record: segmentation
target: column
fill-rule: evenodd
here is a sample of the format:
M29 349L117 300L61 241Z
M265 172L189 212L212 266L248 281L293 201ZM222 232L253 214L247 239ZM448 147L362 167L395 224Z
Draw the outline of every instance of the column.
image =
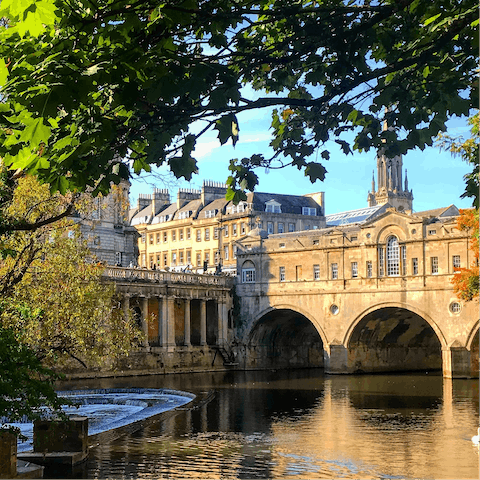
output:
M176 345L175 340L175 327L174 304L175 300L173 297L169 297L166 299L167 309L167 346L169 350L173 350Z
M341 344L331 344L325 346L324 357L325 373L332 374L343 374L348 373L348 353L346 348Z
M217 337L216 342L218 346L222 346L224 343L224 337L223 332L224 334L223 323L223 304L218 301L217 302Z
M472 375L471 370L470 352L464 347L459 345L455 345L456 341L452 346L442 347L442 364L443 376L446 378L471 378Z
M161 309L161 346L163 347L167 347L168 345L167 329L168 323L168 316L167 301L166 297L162 297L161 300L161 308L159 304L159 314Z
M187 346L191 346L191 316L190 312L191 308L190 299L185 299L185 304L184 325L184 345Z
M203 300L200 300L200 345L203 346L207 344L206 339L206 300L201 299Z
M144 346L148 346L148 297L143 297L142 300L142 330L144 334L145 338L143 344Z
M164 347L166 340L166 326L164 308L164 300L161 296L157 298L158 304L158 345Z

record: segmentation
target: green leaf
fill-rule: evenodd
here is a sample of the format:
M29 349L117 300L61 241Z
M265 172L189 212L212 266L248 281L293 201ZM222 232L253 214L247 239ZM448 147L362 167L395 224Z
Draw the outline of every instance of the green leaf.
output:
M0 87L6 83L8 78L8 73L9 75L8 69L5 62L3 58L0 58Z
M438 14L433 16L433 17L428 18L424 23L424 26L427 26L433 22L439 17L441 16L441 13Z
M37 147L42 142L47 143L51 133L51 129L43 123L43 118L34 118L31 122L27 124L25 129L22 132L20 136L19 141L24 142L28 142L31 146L33 148Z
M218 131L218 137L220 141L221 145L223 145L227 142L229 138L232 138L232 143L234 147L238 140L239 129L238 122L234 114L227 114L222 117L215 122L215 127Z

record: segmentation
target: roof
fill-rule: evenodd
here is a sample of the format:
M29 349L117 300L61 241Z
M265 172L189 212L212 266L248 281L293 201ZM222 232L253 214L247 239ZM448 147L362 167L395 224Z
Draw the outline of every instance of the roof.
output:
M322 208L313 198L305 196L282 194L256 192L247 194L247 203L252 204L254 210L261 211L265 211L265 204L270 201L273 200L281 205L281 209L282 213L302 214L302 207L307 207L319 209L319 215L322 215Z
M358 223L363 223L374 217L382 212L391 205L386 204L360 209L352 210L338 213L326 215L326 225L327 227Z
M460 215L458 208L452 204L451 206L445 207L417 212L414 213L414 215L422 217L438 217L436 218L445 217L456 216Z

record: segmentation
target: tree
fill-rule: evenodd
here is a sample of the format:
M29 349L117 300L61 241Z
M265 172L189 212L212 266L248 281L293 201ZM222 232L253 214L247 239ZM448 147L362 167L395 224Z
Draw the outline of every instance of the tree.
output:
M10 168L34 173L61 193L91 187L96 191L107 191L111 183L166 163L177 178L189 179L197 169L194 150L196 142L208 129L217 129L220 143L238 142L240 128L238 115L244 111L274 107L271 124L273 157L261 155L231 160L228 198L241 199L241 189L253 189L258 180L253 170L258 166L274 168L290 165L303 170L312 181L325 178L325 166L309 159L316 150L325 161L331 154L324 144L333 139L345 153L382 148L389 157L429 145L451 115L468 115L470 108L479 104L476 77L478 43L478 4L472 0L313 0L168 0L161 2L154 0L2 0L0 11L6 26L0 30L0 83L4 100L0 105L0 156ZM250 84L256 92L249 97L242 87ZM392 129L382 130L383 119Z
M72 360L85 365L105 362L128 354L142 336L132 315L126 317L115 296L113 286L100 283L104 267L93 259L84 242L76 232L78 225L66 218L43 224L44 220L64 211L64 205L70 203L71 199L58 194L51 196L47 185L40 185L34 177L28 176L19 179L10 201L1 210L6 223L13 225L36 225L34 229L12 230L0 237L4 258L0 265L0 381L3 399L0 403L0 418L6 415L12 420L27 415L31 420L39 416L39 405L58 410L62 402L55 394L52 382L59 377L54 370L71 364Z
M460 156L461 159L472 166L472 172L464 176L466 187L465 191L460 198L472 198L472 204L474 208L460 210L460 215L457 220L457 229L464 230L471 232L470 241L470 248L473 253L474 258L472 264L466 268L458 268L452 282L454 286L454 290L459 298L466 301L470 301L479 296L479 176L480 116L478 112L469 119L469 123L471 126L471 134L469 138L465 139L461 137L452 137L449 135L440 135L437 142L440 148L450 151L455 156Z

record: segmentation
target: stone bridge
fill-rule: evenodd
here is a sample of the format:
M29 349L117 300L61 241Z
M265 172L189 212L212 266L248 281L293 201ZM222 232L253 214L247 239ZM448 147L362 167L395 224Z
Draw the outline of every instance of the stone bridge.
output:
M456 217L443 219L403 214L392 210L366 224L341 226L315 231L273 235L258 232L243 241L244 249L237 254L239 314L235 332L239 346L237 359L244 368L283 368L324 366L326 373L339 373L443 370L444 377L478 377L479 335L478 300L463 302L456 297L451 281L458 267L470 266L475 260L470 250L468 234L456 228Z

